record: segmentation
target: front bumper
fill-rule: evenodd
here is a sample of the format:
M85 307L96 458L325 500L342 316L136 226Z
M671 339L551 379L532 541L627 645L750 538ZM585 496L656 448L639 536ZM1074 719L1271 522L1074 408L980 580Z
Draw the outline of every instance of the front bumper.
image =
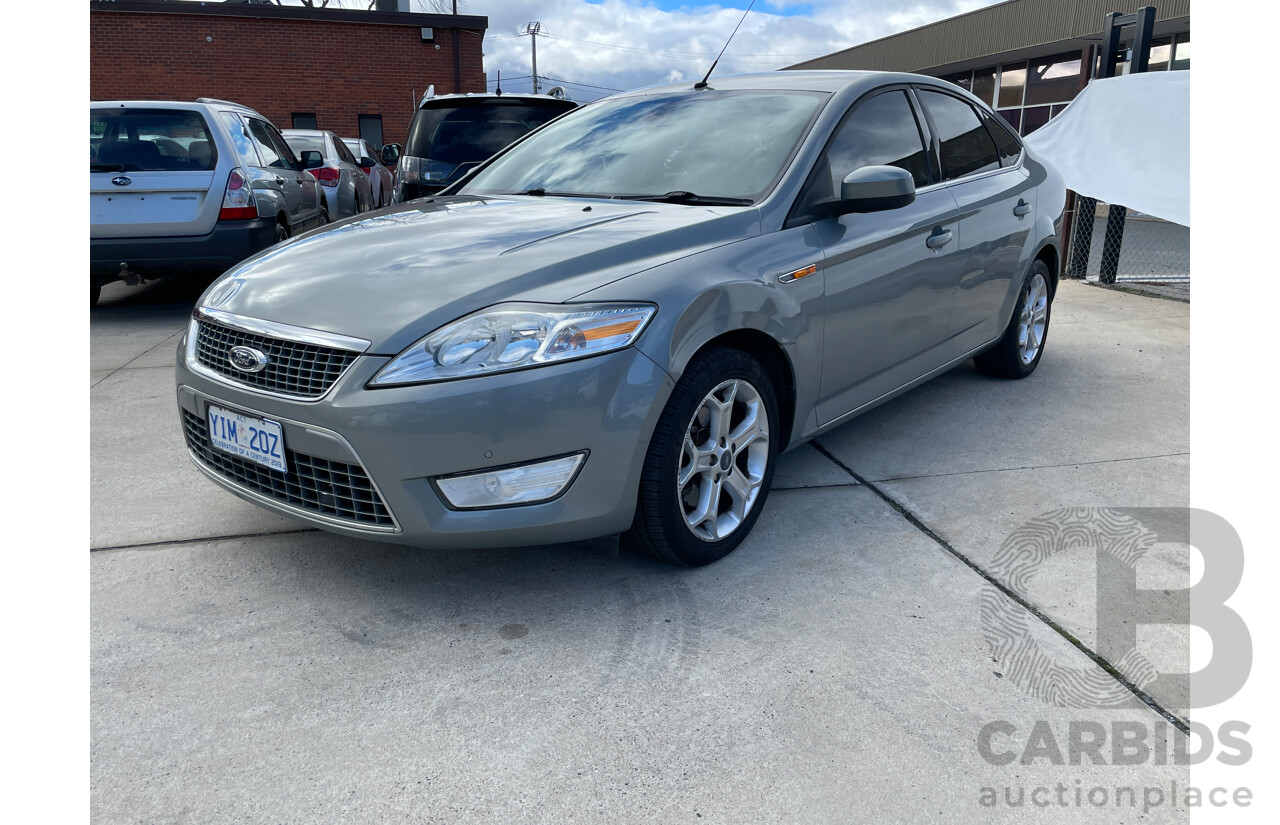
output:
M250 220L219 222L209 234L197 236L113 238L91 238L91 254L90 275L99 283L109 282L119 276L122 262L132 271L148 277L176 274L199 273L219 274L273 244L276 238L276 221L272 218L259 218Z
M383 356L360 356L321 401L288 400L225 384L187 368L185 340L177 349L177 399L181 411L206 421L208 403L282 424L286 448L323 461L363 467L392 517L389 525L358 525L267 496L228 478L192 452L192 459L211 479L244 499L320 528L348 535L419 546L445 548L522 546L580 540L625 531L633 519L641 470L651 434L674 384L668 374L634 348L582 360L499 375L399 388L365 389L365 385L390 359ZM456 510L448 507L431 481L436 477L534 461L580 451L590 453L575 479L562 495L545 503L476 510Z

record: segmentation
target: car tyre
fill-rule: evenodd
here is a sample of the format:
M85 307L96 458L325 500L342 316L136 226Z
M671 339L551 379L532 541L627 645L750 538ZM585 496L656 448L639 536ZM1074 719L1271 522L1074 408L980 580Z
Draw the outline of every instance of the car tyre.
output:
M327 203L322 203L319 219L319 227L327 226L330 222L329 211L328 213Z
M1036 259L1030 268L1021 290L1008 326L1000 341L992 348L973 359L978 371L987 376L1014 379L1026 378L1035 371L1043 355L1049 327L1052 299L1050 271L1044 261Z
M699 353L691 360L672 393L656 427L642 469L636 515L624 541L664 561L691 566L705 565L723 558L743 541L762 511L772 480L781 439L780 420L772 381L758 362L740 350L717 346Z
M274 243L278 244L289 238L290 234L287 226L283 223L278 221L276 225Z

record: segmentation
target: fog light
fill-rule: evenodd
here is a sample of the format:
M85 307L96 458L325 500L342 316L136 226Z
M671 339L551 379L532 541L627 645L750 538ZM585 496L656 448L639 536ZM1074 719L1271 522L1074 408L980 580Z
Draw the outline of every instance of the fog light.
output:
M459 509L489 508L542 502L559 496L571 483L586 457L585 452L539 462L466 474L436 478L436 484L450 506Z

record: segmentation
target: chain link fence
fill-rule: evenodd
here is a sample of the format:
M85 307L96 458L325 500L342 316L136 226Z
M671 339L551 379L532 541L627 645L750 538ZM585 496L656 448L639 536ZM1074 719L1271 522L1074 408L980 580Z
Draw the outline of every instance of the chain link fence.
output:
M1082 196L1076 196L1068 254L1067 277L1109 284L1119 284L1158 294L1190 300L1190 228L1129 210L1122 206L1104 204Z

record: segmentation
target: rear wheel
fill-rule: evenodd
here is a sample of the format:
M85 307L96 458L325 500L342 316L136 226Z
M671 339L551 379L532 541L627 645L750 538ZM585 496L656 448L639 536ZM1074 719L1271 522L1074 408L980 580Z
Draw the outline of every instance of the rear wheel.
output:
M1051 312L1050 274L1047 265L1042 260L1036 260L1031 267L1014 309L1013 315L1003 337L993 348L975 358L975 367L986 376L1019 379L1029 376L1036 368L1044 352Z
M275 243L279 243L289 238L289 231L287 226L282 222L277 222L275 233Z
M717 347L700 353L689 364L671 396L655 430L642 473L637 512L626 540L662 560L688 565L705 565L724 557L742 542L759 516L769 492L779 447L776 425L779 419L773 387L767 374L755 360L739 350Z
M324 226L329 224L330 220L327 203L322 203L319 220L319 226Z

